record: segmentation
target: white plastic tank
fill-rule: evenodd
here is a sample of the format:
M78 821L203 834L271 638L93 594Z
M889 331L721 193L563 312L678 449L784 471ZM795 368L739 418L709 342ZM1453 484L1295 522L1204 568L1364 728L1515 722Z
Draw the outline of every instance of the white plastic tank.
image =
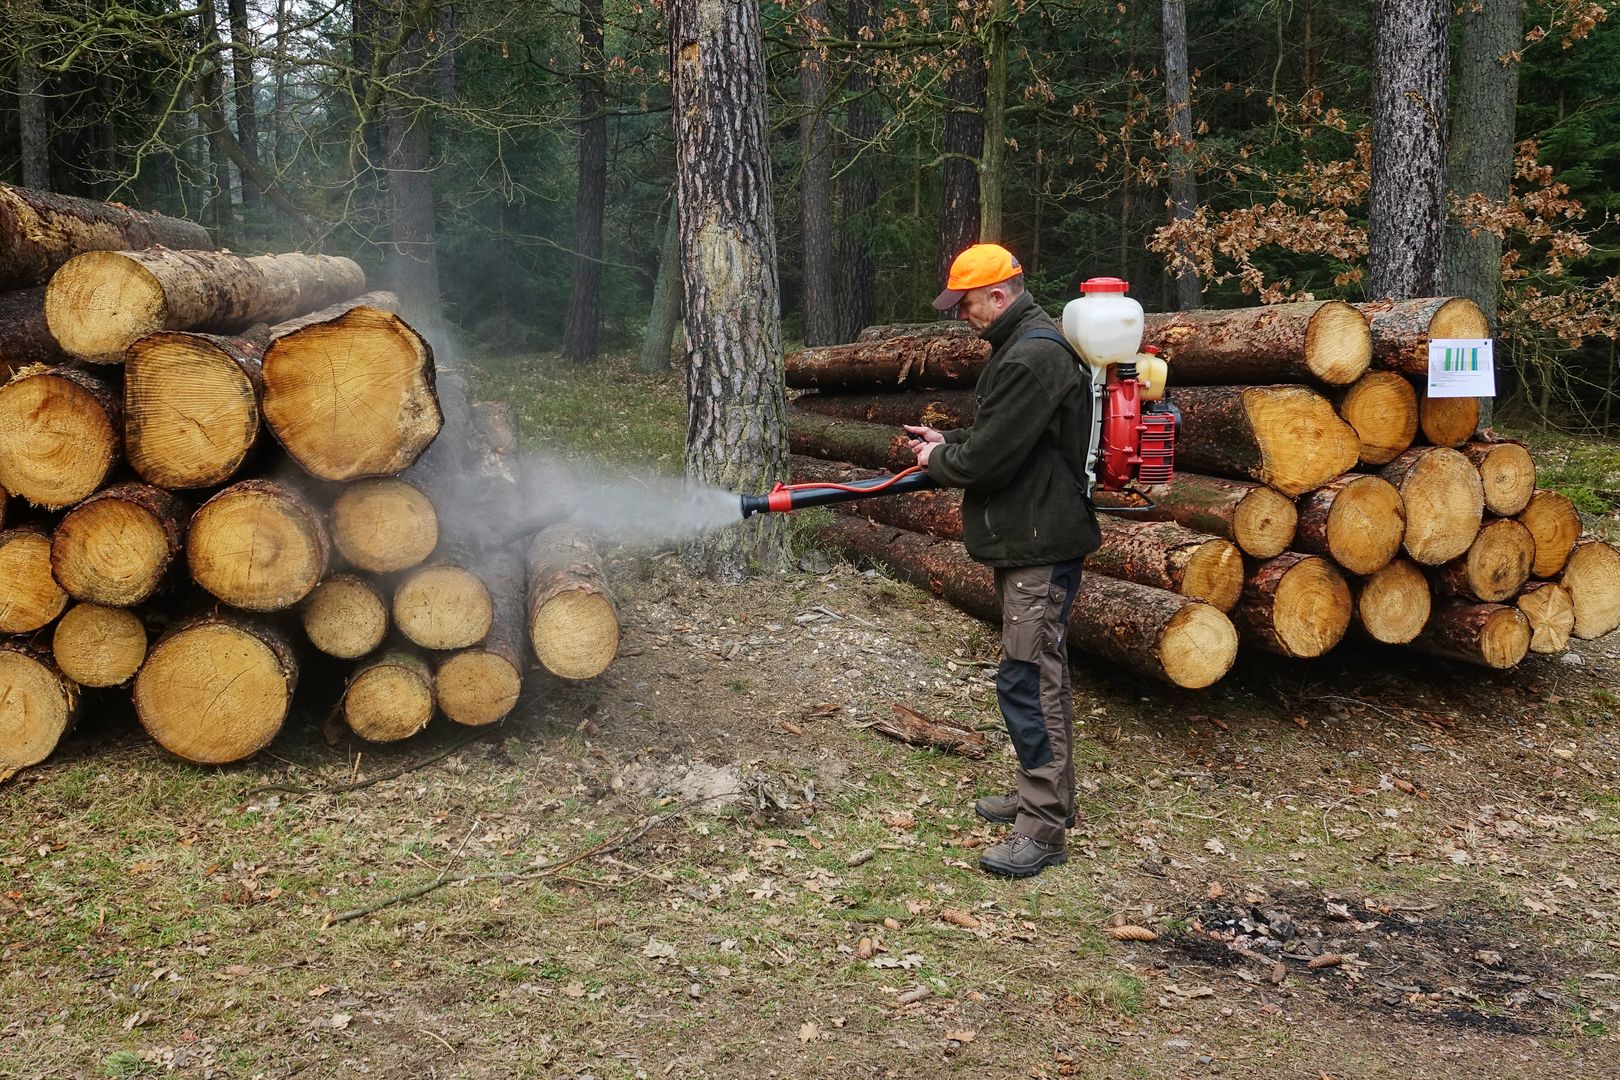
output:
M1119 278L1099 277L1086 280L1081 285L1081 296L1066 305L1062 317L1062 329L1067 340L1094 369L1134 359L1140 348L1144 329L1143 310L1138 302L1126 295L1129 283Z

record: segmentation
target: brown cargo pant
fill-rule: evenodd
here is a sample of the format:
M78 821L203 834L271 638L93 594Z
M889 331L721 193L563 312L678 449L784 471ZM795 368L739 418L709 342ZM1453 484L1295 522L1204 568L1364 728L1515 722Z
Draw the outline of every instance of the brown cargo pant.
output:
M1074 774L1072 754L1073 717L1072 694L1066 646L1066 624L1080 581L1082 560L1062 564L995 571L995 581L1002 608L1002 657L997 676L997 697L1018 762L1016 831L1045 844L1063 842L1067 817L1074 811Z

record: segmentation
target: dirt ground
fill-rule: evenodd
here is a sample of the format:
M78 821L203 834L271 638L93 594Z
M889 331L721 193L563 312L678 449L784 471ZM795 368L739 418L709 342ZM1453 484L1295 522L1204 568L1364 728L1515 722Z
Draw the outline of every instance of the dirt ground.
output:
M970 814L974 796L1006 789L1013 762L994 705L995 637L986 627L911 588L813 555L797 573L739 588L686 579L668 557L620 562L624 653L607 675L588 686L535 685L516 716L494 731L439 730L400 748L357 746L305 714L261 757L237 769L201 770L172 761L105 708L47 764L0 789L0 1076L379 1077L1405 1077L1620 1076L1620 634L1500 676L1402 652L1350 646L1310 665L1247 654L1230 677L1207 693L1178 692L1084 661L1074 668L1081 810L1068 865L1022 883L989 879L976 869L977 850L997 837ZM982 762L895 744L870 728L895 702L987 731L992 753ZM1152 931L1152 941L1114 940L1119 925ZM360 918L333 916L393 899Z

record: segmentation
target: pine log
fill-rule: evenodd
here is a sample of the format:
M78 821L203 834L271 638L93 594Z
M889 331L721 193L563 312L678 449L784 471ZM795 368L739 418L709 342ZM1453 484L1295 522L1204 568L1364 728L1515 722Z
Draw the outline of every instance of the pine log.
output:
M1602 637L1620 627L1620 549L1609 543L1593 538L1585 538L1576 544L1565 565L1560 582L1570 593L1574 614L1573 634L1586 640Z
M617 655L620 639L619 620L601 571L601 559L589 537L581 530L565 523L542 530L533 537L527 553L527 627L534 655L547 670L563 679L588 680L604 672Z
M0 533L0 635L29 634L47 625L61 614L69 602L68 595L51 575L50 536L37 526L22 526Z
M225 334L241 332L257 323L274 324L364 291L365 278L360 266L348 258L288 253L245 258L229 252L179 251L160 249L91 252L77 256L56 271L47 287L45 310L50 331L66 352L92 363L122 364L127 349L144 335L163 330L197 330Z
M1298 505L1299 523L1295 546L1299 551L1328 556L1344 568L1358 575L1370 575L1388 563L1400 551L1405 529L1406 508L1398 489L1381 477L1349 473L1300 498Z
M879 497L838 505L833 509L912 531L959 541L962 537L961 503L963 493L958 489L935 489L915 492L903 496ZM886 475L883 471L856 467L843 462L828 461L796 454L789 457L792 481L807 483L840 483Z
M373 573L391 573L417 567L431 555L439 543L439 518L429 497L408 480L392 477L363 479L346 485L333 504L329 520L333 542L342 556L358 569Z
M915 456L907 447L906 434L894 427L851 420L838 420L796 410L790 417L790 446L793 453L835 461L847 461L859 467L900 471L916 464Z
M248 611L267 612L288 608L304 599L326 573L329 557L329 541L319 513L294 489L273 481L253 479L234 484L206 501L191 519L186 546L189 571L196 583L225 603Z
M433 714L435 704L433 673L425 658L404 649L387 649L357 665L344 692L342 708L345 721L356 734L371 742L392 742L411 737L426 727Z
M1241 599L1231 618L1245 641L1284 656L1306 659L1322 655L1339 643L1348 628L1352 612L1351 592L1343 575L1326 559L1294 552L1289 552L1259 564L1248 578Z
M924 425L944 430L971 426L976 412L976 398L971 390L938 390L925 392L895 393L806 393L791 402L793 408L836 419L856 420L896 428L906 425Z
M146 627L139 615L126 608L80 603L68 609L55 626L52 639L52 654L63 675L82 686L96 688L122 686L135 676L147 656L148 640Z
M1541 581L1529 581L1515 600L1515 605L1525 615L1531 630L1530 651L1544 655L1554 655L1566 651L1575 621L1573 601L1568 589L1557 583Z
M246 759L266 747L280 730L288 713L298 670L294 652L286 638L266 624L243 614L223 610L181 622L163 635L150 652L134 683L133 699L139 720L152 739L176 756L200 764L223 764Z
M1353 306L1339 301L1319 301L1224 310L1201 309L1145 316L1144 345L1157 345L1170 365L1172 382L1178 386L1296 383L1301 382L1337 386L1352 384L1366 372L1371 358L1371 338L1366 322Z
M1437 605L1424 632L1414 644L1422 651L1447 658L1496 669L1511 668L1523 660L1529 649L1532 634L1528 619L1517 607L1488 603L1452 602Z
M972 388L983 370L991 352L990 343L975 336L922 334L888 336L885 340L804 349L786 356L786 384L794 389L865 390L941 387Z
M1375 369L1399 372L1420 385L1426 384L1428 375L1428 344L1431 339L1482 339L1490 336L1489 324L1480 308L1473 301L1460 297L1435 297L1395 301L1383 300L1355 305L1369 322L1372 351L1372 365Z
M49 654L24 640L0 640L0 783L8 779L20 770L46 760L71 727L79 704L78 686L62 675Z
M1439 594L1490 603L1507 601L1516 595L1528 579L1535 552L1535 542L1528 528L1513 519L1493 519L1484 524L1465 555L1442 566L1436 572L1436 590Z
M521 468L515 413L509 404L481 402L471 404L465 460L465 482L461 484L454 506L463 509L446 529L453 540L487 549L497 545L490 542L497 537L502 547L567 517L574 509L573 500L539 497L540 493L525 483ZM556 484L562 479L547 468L537 487Z
M312 324L277 338L266 349L263 365L264 392L262 405L264 422L293 459L311 475L331 481L396 473L411 466L438 434L445 420L435 393L433 356L430 344L396 315L361 305L331 320Z
M1463 397L1431 397L1419 388L1419 424L1423 439L1430 445L1459 448L1475 437L1481 414L1481 402L1479 398Z
M213 244L203 226L181 219L134 210L119 205L0 184L0 289L9 290L44 284L55 270L77 254L99 250L127 250L160 246L176 249L213 249Z
M873 325L864 328L857 334L855 341L861 343L885 341L898 337L944 338L977 339L977 333L965 322L958 320L936 320L927 322Z
M6 381L15 371L33 364L57 364L65 361L67 357L50 333L44 317L44 287L38 287L0 292L0 383Z
M103 485L121 459L122 433L121 409L115 392L104 382L72 367L26 369L0 389L0 488L47 510L61 509L83 500Z
M456 650L476 645L488 636L493 616L493 602L489 589L471 567L477 564L468 552L451 549L431 563L408 572L394 592L392 611L394 625L411 643L429 650Z
M1226 674L1237 656L1238 640L1230 620L1208 604L1135 583L1089 574L1083 576L1068 623L1070 651L1097 658L1129 671L1190 689L1206 688ZM971 615L999 625L1001 615L991 569L971 560L960 543L941 540L843 515L836 515L815 533L820 544L886 567L896 576L937 595Z
M1399 490L1406 510L1406 528L1402 546L1414 561L1434 567L1465 554L1479 530L1484 510L1483 486L1478 471L1462 454L1448 448L1416 447L1401 454L1381 470L1380 475Z
M1411 383L1400 374L1373 370L1331 396L1341 417L1356 430L1360 443L1360 461L1368 465L1384 465L1410 447L1417 434L1419 424L1417 395Z
M1479 471L1482 482L1485 508L1492 514L1503 517L1514 517L1526 508L1534 491L1536 475L1535 462L1522 442L1504 441L1469 442L1459 449Z
M246 331L244 337L266 348L274 340L311 326L332 321L357 308L364 307L389 314L400 315L402 305L397 293L385 290L377 290L347 296L323 307L301 313L266 326L256 326Z
M325 654L343 659L357 659L372 652L382 644L389 627L388 604L372 582L352 574L333 574L319 583L304 602L300 612L302 625L311 644Z
M1352 469L1359 457L1360 441L1355 431L1335 413L1331 404L1320 395L1302 386L1177 387L1173 397L1183 416L1176 447L1177 463L1198 472L1244 477L1264 483L1291 497L1303 494Z
M57 581L77 601L124 608L144 602L158 590L184 544L187 510L173 494L148 484L126 483L102 490L68 511L53 531L51 554L52 571Z
M1139 496L1095 490L1092 499L1099 509L1132 509L1129 520L1170 520L1195 531L1217 536L1235 543L1246 554L1259 558L1271 558L1285 551L1296 536L1297 510L1293 501L1270 487L1252 482L1177 471L1170 486L1152 489L1150 493L1157 506L1149 508Z
M489 631L481 643L440 659L436 674L436 692L440 709L451 722L467 726L482 726L502 720L517 705L526 666L524 642L525 624L525 596L523 559L516 549L507 548L488 552L479 571L493 598L492 618Z
M1530 572L1534 577L1547 579L1556 577L1566 564L1582 530L1579 513L1572 500L1558 492L1538 488L1516 519L1529 529L1535 542L1535 558Z
M1432 592L1428 578L1416 564L1404 558L1397 558L1361 581L1357 589L1355 613L1357 623L1373 640L1386 644L1408 644L1417 638L1427 623L1432 609Z

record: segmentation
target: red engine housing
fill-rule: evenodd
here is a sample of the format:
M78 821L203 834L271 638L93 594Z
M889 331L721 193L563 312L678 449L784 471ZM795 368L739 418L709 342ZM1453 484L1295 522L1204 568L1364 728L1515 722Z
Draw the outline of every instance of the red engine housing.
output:
M1175 419L1172 413L1155 402L1143 403L1140 397L1140 384L1135 374L1135 365L1113 365L1109 368L1103 396L1104 416L1100 441L1097 483L1105 491L1123 491L1134 485L1147 486L1169 484L1173 477Z

